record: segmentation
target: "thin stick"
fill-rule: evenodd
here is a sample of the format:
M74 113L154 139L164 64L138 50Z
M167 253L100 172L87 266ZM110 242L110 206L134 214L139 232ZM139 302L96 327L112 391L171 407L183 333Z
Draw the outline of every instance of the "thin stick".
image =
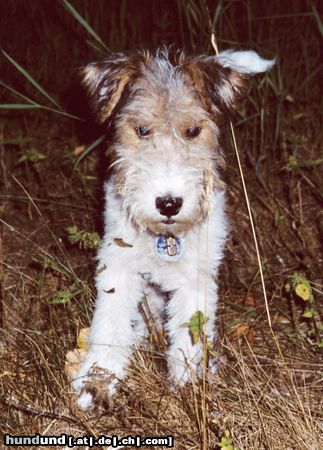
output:
M242 184L248 211L255 246L261 281L263 293L266 309L269 327L274 341L279 354L287 369L287 365L283 354L277 337L272 327L272 325L269 308L266 290L261 260L256 232L249 199L244 176L241 163L240 156L237 144L233 127L231 120L230 123L230 128L234 147L235 151L240 174ZM303 405L295 385L293 375L287 370L287 374L299 403L301 409L305 418L305 419L308 424L307 416ZM219 54L218 49L215 38L214 32L212 29L211 34L211 42L217 56Z
M238 165L245 198L252 231L255 247L259 269L263 293L266 309L268 322L271 329L272 329L272 325L271 320L267 296L265 284L263 272L261 259L258 245L258 241L257 237L252 213L250 203L246 186L239 153L237 145L234 131L233 126L230 120L230 127L232 138L237 160Z
M268 323L272 331L272 326L267 295L266 290L261 259L259 250L258 241L257 237L252 213L248 194L245 182L244 174L242 168L239 152L237 144L233 127L232 121L230 121L230 129L236 156L240 174L243 190L247 206L248 213L253 236L259 269L263 293L267 315ZM218 49L215 38L214 32L212 30L211 38L211 42L217 56L219 54Z
M1 400L8 405L18 410L35 415L40 416L52 418L65 421L70 421L75 423L79 423L79 418L75 417L68 416L61 413L52 412L47 410L40 407L36 407L23 402L19 400L12 396L4 394L0 394L0 400Z

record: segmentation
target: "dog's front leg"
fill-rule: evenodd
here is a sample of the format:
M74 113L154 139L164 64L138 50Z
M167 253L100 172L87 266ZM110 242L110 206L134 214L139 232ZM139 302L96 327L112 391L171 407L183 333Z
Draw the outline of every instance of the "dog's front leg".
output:
M169 319L167 327L170 339L170 347L168 353L168 366L170 378L177 383L183 385L191 378L193 373L200 377L204 359L204 335L210 343L214 338L214 323L217 301L217 287L211 277L205 282L200 285L193 286L189 282L175 291L173 296L168 305L168 315ZM194 318L201 318L200 325L194 321ZM193 327L197 333L193 337Z
M126 367L131 356L136 337L132 324L139 314L138 309L138 303L141 299L143 294L142 278L135 271L127 270L128 265L124 260L122 264L114 264L112 269L110 265L97 275L97 299L91 328L88 352L79 372L73 383L74 389L80 394L78 403L81 408L87 409L93 406L93 396L90 392L97 381L102 389L102 381L106 380L108 394L112 394L115 390L115 386L118 380L124 377L126 373Z

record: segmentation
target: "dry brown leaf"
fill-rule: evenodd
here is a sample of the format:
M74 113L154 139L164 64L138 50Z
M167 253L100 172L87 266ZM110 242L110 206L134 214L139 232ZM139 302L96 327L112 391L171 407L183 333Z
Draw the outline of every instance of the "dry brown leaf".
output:
M132 245L125 242L124 242L122 238L114 238L113 240L116 245L120 247L126 248L129 247L129 248L133 247Z
M247 294L245 301L246 306L253 307L255 307L256 303L254 295L252 293L248 293L250 294Z
M77 347L80 349L84 349L86 352L88 349L88 341L90 328L88 327L86 328L82 328L79 333L77 340Z
M73 378L76 375L80 368L80 366L84 359L86 354L86 350L82 349L76 349L69 351L66 355L65 365L64 369L66 373L69 378Z
M229 334L228 337L230 341L234 340L242 336L246 336L250 331L250 325L246 323L241 323L234 327Z
M79 145L81 146L77 146L74 150L74 152L73 152L75 156L77 156L81 154L85 149L85 145Z

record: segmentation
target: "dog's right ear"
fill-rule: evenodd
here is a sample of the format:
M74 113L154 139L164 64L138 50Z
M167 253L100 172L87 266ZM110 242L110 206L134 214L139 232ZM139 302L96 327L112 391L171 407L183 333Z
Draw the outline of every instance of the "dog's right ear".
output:
M116 108L122 97L127 87L139 76L140 68L140 59L136 56L128 56L121 53L111 55L108 59L98 62L91 63L81 69L81 75L83 83L88 93L94 112L99 123L103 123L109 118Z

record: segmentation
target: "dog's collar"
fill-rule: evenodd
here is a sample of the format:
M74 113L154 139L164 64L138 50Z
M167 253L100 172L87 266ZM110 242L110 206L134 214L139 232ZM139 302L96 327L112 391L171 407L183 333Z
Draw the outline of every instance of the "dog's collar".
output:
M167 235L158 235L155 239L155 251L158 257L164 261L171 261L169 262L177 261L183 256L184 250L184 240L177 236Z

